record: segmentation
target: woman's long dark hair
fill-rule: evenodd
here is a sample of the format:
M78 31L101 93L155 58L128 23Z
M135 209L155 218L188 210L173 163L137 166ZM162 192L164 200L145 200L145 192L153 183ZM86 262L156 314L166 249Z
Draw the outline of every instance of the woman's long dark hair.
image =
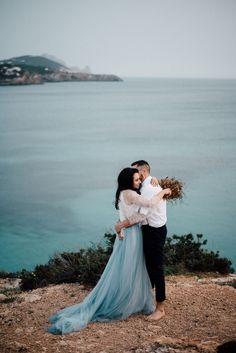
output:
M138 169L127 167L129 168L124 168L120 173L117 180L118 182L118 187L116 192L115 207L117 210L118 208L119 199L121 191L129 189L137 191L139 194L139 191L133 188L133 176L135 173L139 173Z

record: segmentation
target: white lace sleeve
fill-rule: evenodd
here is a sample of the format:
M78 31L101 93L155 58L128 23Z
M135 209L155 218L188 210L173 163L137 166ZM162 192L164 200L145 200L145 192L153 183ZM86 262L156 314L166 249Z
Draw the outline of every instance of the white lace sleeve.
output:
M131 204L135 204L142 207L152 207L158 204L158 203L162 198L162 192L160 192L152 197L153 198L149 199L143 196L136 193L135 191L131 190L124 190L123 193L125 202L130 205Z
M130 223L130 225L133 225L141 222L145 220L146 218L147 217L143 214L138 212L136 214L135 212L132 216L128 217L128 219Z

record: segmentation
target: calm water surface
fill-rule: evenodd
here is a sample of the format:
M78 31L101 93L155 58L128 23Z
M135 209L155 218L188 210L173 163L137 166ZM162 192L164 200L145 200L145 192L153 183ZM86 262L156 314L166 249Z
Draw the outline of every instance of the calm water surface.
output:
M236 146L236 80L127 79L123 82L62 83L20 87L0 87L0 269L16 271L23 268L32 269L37 263L45 263L55 252L80 248L102 240L105 232L111 230L117 219L117 213L113 205L117 174L136 159L147 159L152 167L152 174L158 177L175 176L184 180L186 197L182 203L168 206L168 234L202 233L208 241L208 248L230 258L236 268L235 214Z

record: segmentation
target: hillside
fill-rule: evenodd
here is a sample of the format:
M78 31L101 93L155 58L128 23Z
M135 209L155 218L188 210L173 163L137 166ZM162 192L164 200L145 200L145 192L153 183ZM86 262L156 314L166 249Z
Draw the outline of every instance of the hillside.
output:
M64 70L68 70L70 69L54 60L46 58L45 56L36 56L26 55L24 56L16 57L0 61L4 63L4 65L9 63L15 66L36 67L48 68L48 69L52 71Z
M100 74L94 74L83 72L74 71L62 64L60 60L56 61L44 56L36 56L26 55L24 56L16 57L8 59L0 60L0 85L15 85L38 84L42 84L46 82L80 81L122 81L119 77L114 75Z
M63 284L36 289L28 292L19 292L5 280L0 280L0 290L8 297L2 300L0 315L0 353L28 352L33 353L45 352L54 353L58 352L63 353L147 353L214 353L218 345L236 338L236 304L235 275L223 277L208 275L202 276L167 276L167 291L168 299L166 305L167 316L159 322L147 321L145 315L138 315L132 316L126 320L114 321L107 323L90 323L87 328L81 331L62 336L55 336L47 333L48 317L58 310L81 301L90 291L76 283L72 284Z

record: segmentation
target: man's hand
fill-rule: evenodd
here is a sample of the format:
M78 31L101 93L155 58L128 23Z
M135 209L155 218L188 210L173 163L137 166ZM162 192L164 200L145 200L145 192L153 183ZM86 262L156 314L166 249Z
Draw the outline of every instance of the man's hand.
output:
M154 185L154 187L159 185L158 179L156 177L152 177L151 182L150 182L153 187Z
M172 192L170 188L165 188L167 189L164 189L165 194L167 197L171 195Z

